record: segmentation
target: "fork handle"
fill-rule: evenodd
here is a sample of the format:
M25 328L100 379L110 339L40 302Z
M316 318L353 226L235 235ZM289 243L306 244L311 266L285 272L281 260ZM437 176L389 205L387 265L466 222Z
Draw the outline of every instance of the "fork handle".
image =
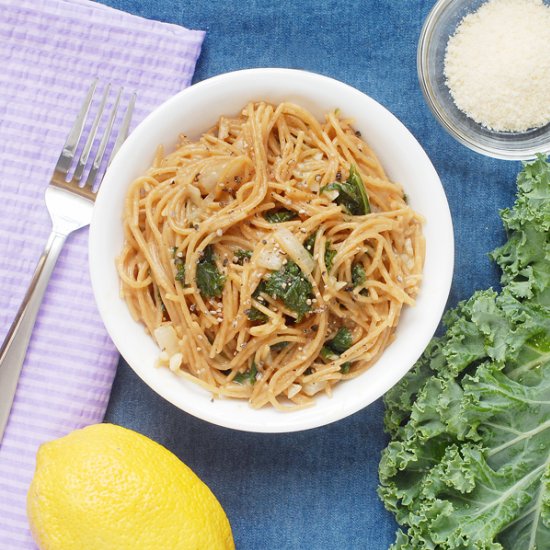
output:
M18 381L38 312L51 275L67 236L56 231L52 231L37 265L32 280L14 320L0 349L0 442L3 436L12 405Z

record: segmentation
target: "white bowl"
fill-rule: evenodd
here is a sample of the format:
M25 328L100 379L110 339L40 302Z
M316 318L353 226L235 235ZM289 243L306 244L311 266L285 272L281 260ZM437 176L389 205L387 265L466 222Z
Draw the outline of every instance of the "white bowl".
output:
M90 231L89 255L92 285L99 310L109 334L124 358L145 383L175 406L195 416L218 425L246 431L263 432L291 432L320 426L343 418L365 407L381 396L404 376L421 354L438 326L449 293L453 270L454 246L452 223L444 191L435 169L420 145L400 121L373 99L346 84L318 74L288 69L269 68L238 71L217 76L192 86L168 100L147 117L128 138L105 175L96 203ZM119 283L114 261L123 244L122 214L124 198L128 185L147 170L160 143L171 150L181 132L194 139L211 127L221 114L236 114L249 100L264 100L274 103L289 101L302 105L320 119L329 110L339 107L344 115L355 119L355 126L375 151L391 179L402 184L412 207L425 217L426 257L423 282L415 307L404 310L393 342L374 366L356 378L336 385L332 398L320 396L313 407L293 412L281 412L271 408L251 409L246 401L231 399L211 400L210 394L195 384L154 366L159 350L142 325L133 320L124 301L119 297Z

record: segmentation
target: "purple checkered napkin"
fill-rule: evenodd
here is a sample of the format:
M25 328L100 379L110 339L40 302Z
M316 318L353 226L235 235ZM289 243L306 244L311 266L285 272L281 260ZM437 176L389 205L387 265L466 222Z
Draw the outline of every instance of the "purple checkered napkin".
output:
M93 77L138 93L133 125L163 101L190 83L204 36L203 32L140 18L85 0L0 0L0 340L4 338L21 302L51 227L44 201L44 192L60 151ZM25 509L26 493L33 474L37 448L41 443L103 419L118 358L117 353L102 324L93 299L87 266L87 228L69 237L52 277L33 334L0 452L0 548L12 550L35 548L29 533Z

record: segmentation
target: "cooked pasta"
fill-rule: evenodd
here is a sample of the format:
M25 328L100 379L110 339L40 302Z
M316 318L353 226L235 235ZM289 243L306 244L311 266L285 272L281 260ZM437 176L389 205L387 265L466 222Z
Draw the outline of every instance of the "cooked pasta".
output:
M409 207L402 186L389 180L374 153L351 123L336 111L328 113L321 123L308 110L291 103L271 104L260 102L247 104L237 117L222 116L216 125L195 141L182 135L174 152L167 154L160 147L151 168L129 186L124 209L125 244L117 261L122 295L135 319L141 321L160 347L158 364L200 384L214 395L245 399L256 409L270 404L280 409L293 409L311 405L316 394L330 394L335 384L356 377L371 366L391 342L404 305L413 305L421 282L425 248L421 217Z

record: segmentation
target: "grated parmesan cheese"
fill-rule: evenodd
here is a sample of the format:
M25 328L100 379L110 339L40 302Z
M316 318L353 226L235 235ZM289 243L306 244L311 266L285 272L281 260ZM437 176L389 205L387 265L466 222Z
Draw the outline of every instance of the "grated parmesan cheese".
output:
M550 7L541 0L489 0L475 12L464 17L447 44L444 65L445 81L458 108L475 121L492 130L520 132L543 126L550 122Z

